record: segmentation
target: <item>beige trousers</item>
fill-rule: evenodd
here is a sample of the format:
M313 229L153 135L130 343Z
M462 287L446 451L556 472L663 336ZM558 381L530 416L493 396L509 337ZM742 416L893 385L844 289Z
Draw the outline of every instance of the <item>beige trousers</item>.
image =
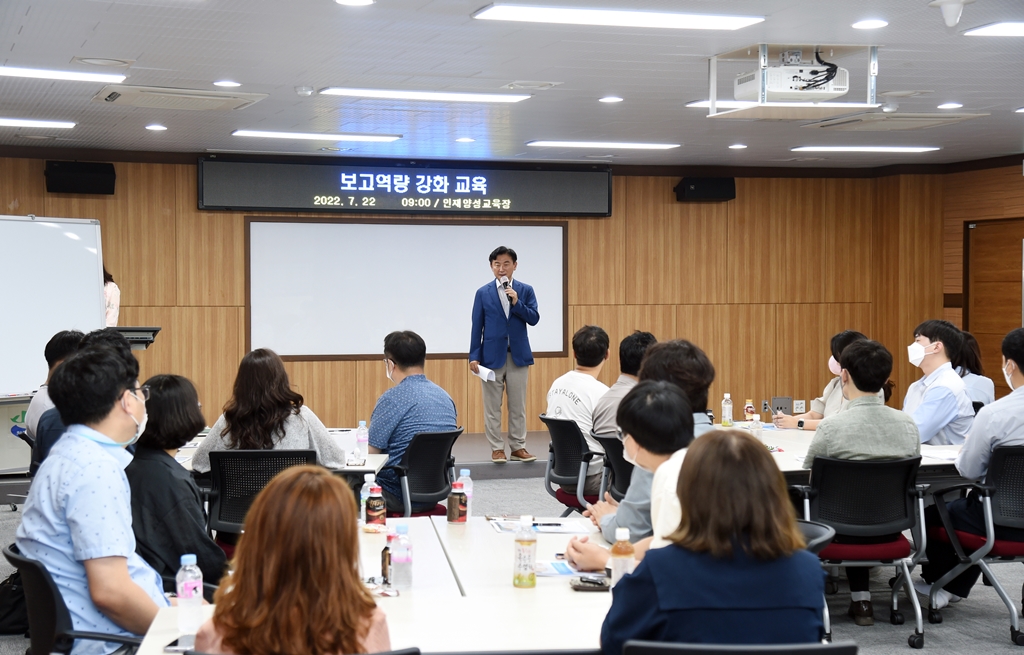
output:
M483 398L486 436L492 451L504 450L505 446L501 430L501 422L503 394L508 397L508 441L510 452L525 448L526 432L526 398L529 366L518 366L513 362L511 353L507 353L506 363L503 367L494 370L495 381L481 381Z

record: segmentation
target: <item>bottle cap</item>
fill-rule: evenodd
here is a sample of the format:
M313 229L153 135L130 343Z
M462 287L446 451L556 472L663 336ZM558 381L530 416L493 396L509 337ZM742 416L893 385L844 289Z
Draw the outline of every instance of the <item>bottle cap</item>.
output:
M629 541L629 529L625 527L617 527L615 531L615 537L616 541Z
M194 554L183 554L180 558L180 566L191 565L195 565L197 562L197 556Z
M359 427L366 427L366 421L364 420L360 420L359 423Z
M406 524L400 524L396 527L398 535L408 534L408 525Z
M380 494L382 490L381 486L375 484L371 486L370 490L371 494L376 493Z
M375 475L372 473L368 473L364 474L364 482L371 482L371 483L375 481Z
M746 404L752 404L752 399L746 399Z
M460 476L469 477L470 475L470 470L468 469L461 469L460 472Z
M453 483L452 484L452 490L455 491L461 491L465 485L461 482L455 482Z
M731 397L730 393L724 393L724 398L726 399L730 399Z

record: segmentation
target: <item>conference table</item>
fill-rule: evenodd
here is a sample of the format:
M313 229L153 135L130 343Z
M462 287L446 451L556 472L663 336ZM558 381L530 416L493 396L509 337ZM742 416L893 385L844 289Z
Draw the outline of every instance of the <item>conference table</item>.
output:
M387 616L392 648L418 647L425 652L469 652L507 650L571 650L599 648L600 627L611 603L610 592L575 592L569 586L570 576L538 577L536 588L524 589L512 587L514 532L499 532L484 517L473 517L465 524L448 524L445 517L388 519L388 527L407 524L414 551L412 588L394 597L374 597ZM176 607L161 609L145 637L138 655L160 655L165 645L178 638ZM380 575L381 555L387 535L360 532L360 561L363 579ZM537 533L537 559L541 562L554 560L556 553L563 553L570 538L581 534ZM608 545L588 520L579 517L563 519L535 519L543 523L557 523L576 528L600 544ZM213 606L203 606L207 616L212 615Z

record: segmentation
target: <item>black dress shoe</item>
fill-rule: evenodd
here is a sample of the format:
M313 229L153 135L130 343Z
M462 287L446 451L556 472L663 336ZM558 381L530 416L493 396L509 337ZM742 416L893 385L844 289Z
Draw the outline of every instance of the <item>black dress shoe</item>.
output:
M848 614L858 626L870 626L874 624L872 604L868 601L852 601L848 610Z

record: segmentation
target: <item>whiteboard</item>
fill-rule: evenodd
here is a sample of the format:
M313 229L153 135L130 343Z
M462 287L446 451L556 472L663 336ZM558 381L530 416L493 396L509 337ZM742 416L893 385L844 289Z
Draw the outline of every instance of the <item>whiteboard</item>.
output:
M45 381L48 370L44 357L45 344L58 331L76 329L85 332L104 327L105 321L100 224L95 220L0 215L0 278L4 285L5 316L0 344L0 394L24 393L35 389Z
M375 223L312 221L291 222L271 219L247 218L249 347L268 347L287 358L359 358L382 357L384 336L395 330L413 330L425 339L428 355L467 356L470 342L472 308L476 289L495 280L488 261L489 253L501 244L514 249L519 259L515 278L535 288L540 316L538 326L528 328L534 354L565 352L565 256L567 223L516 223L507 224Z

